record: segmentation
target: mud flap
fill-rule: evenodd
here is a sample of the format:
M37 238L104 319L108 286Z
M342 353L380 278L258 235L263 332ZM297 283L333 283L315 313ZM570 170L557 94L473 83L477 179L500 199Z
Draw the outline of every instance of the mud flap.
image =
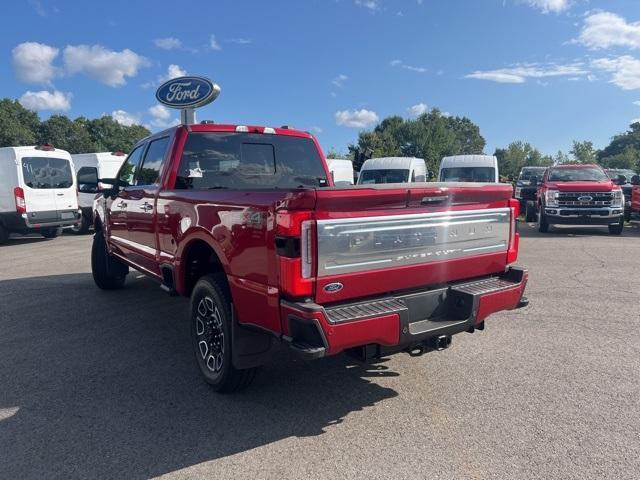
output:
M258 329L242 326L235 320L235 315L234 313L232 324L232 358L233 366L237 369L246 369L260 366L269 361L272 355L274 348L274 336Z

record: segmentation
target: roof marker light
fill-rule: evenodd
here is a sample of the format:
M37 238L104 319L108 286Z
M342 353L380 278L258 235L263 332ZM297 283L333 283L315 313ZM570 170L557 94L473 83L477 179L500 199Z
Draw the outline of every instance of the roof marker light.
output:
M270 127L265 127L263 131L263 134L276 134L276 132L274 128Z
M247 126L239 125L237 125L235 131L238 132L243 132L247 133L249 132L249 128Z

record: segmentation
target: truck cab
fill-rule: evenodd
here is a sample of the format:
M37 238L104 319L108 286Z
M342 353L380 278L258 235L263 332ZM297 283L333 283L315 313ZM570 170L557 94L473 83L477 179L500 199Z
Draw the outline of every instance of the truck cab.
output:
M556 165L547 169L537 190L537 218L539 232L546 233L551 225L587 225L608 227L610 234L620 235L624 228L624 196L621 188L613 182L600 166L585 164L572 164L568 165Z
M519 241L516 225L518 207L509 185L477 184L400 183L335 186L320 146L312 134L287 128L215 124L184 124L143 139L132 150L114 179L100 179L111 185L94 200L95 236L91 254L93 278L99 289L114 290L123 287L130 267L154 279L166 293L190 298L189 318L194 356L205 381L218 391L232 391L248 386L255 374L255 368L269 360L276 344L281 343L303 358L312 359L349 352L364 360L405 352L415 356L449 347L455 334L482 330L491 313L526 305L523 296L528 276L526 269L516 266ZM92 183L99 185L96 171Z
M0 149L0 243L6 242L11 233L25 234L39 233L46 238L55 238L63 227L75 225L80 218L76 188L76 177L70 153L49 145L36 146L6 147Z

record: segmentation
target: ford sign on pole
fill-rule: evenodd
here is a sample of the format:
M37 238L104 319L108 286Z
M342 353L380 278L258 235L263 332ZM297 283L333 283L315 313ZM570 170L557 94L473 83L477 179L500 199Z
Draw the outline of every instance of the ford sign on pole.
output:
M205 77L187 76L172 79L162 84L156 91L156 98L160 103L169 107L181 110L181 120L183 124L195 123L195 114L194 109L209 104L217 98L221 90L218 85Z

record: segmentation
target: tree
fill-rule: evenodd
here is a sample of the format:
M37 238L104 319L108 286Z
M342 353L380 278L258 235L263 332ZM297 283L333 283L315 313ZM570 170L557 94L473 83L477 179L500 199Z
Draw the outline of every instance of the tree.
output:
M115 121L111 116L104 116L94 120L86 120L86 128L99 151L118 151L129 152L135 143L141 139L149 135L150 131L141 125L124 126Z
M613 163L619 164L621 163L633 165L633 169L640 170L640 159L638 155L640 152L640 122L635 122L630 125L630 129L625 133L614 136L609 145L599 152L597 156L598 162L604 166L609 166ZM635 158L630 158L635 154Z
M424 159L430 171L436 171L442 158L449 155L466 154L481 154L486 144L485 139L481 136L479 127L465 117L451 117L445 116L436 108L413 119L404 119L398 116L387 117L371 131L360 132L357 144L349 146L349 150L354 154L354 168L359 170L365 156L374 157L397 156L412 156Z
M585 141L581 142L573 140L573 147L570 153L573 157L575 163L579 163L588 164L596 163L597 159L597 152L594 147L592 141Z
M637 162L640 157L640 152L632 145L628 145L622 153L601 159L600 163L604 168L621 169L629 169L637 171L640 170L640 164Z
M68 151L73 154L78 153L93 152L99 150L93 141L83 122L78 119L74 122L64 115L54 115L39 125L37 141L40 145L47 143Z
M562 165L563 164L569 164L574 163L570 157L565 153L560 150L559 150L555 156L553 158L553 163L556 164Z
M0 147L5 146L31 145L35 144L36 140L37 132L40 121L37 114L24 108L17 100L5 99L0 100Z
M497 148L494 154L498 160L499 170L502 175L508 177L513 176L517 176L522 168L526 166L548 166L554 163L551 157L542 155L539 150L532 146L531 144L520 141L510 143L505 149Z

